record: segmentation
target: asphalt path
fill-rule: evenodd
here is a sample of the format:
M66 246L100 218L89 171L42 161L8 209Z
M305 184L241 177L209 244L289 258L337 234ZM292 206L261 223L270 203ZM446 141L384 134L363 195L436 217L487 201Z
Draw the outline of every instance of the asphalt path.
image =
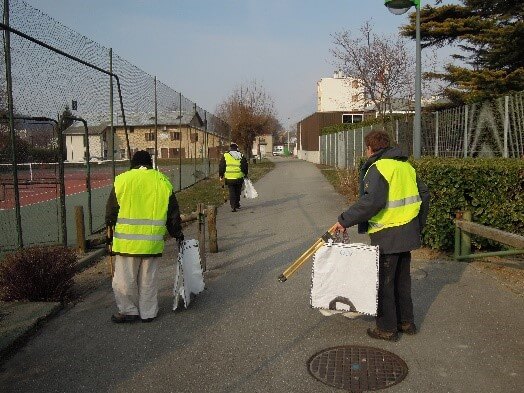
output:
M414 336L403 336L396 344L366 337L365 330L374 323L368 316L350 319L340 315L327 317L310 307L311 262L307 263L285 283L278 282L277 277L323 233L335 222L337 216L346 206L344 198L336 193L314 164L290 158L275 158L276 168L254 185L260 196L253 200L242 199L242 210L232 213L227 204L218 209L217 223L219 253L207 255L206 290L195 298L187 310L172 312L174 242L170 242L161 264L160 314L154 322L119 325L110 322L110 315L116 311L109 282L74 307L63 312L45 324L24 347L2 364L0 386L1 392L332 392L337 390L318 381L308 373L307 364L310 357L323 349L343 345L370 346L395 353L406 362L410 372L403 381L386 390L390 392L522 392L524 366L523 299L466 264L452 261L414 261L412 271L416 320L421 332ZM351 240L357 242L368 241L351 230ZM186 230L186 237L194 236L195 225Z

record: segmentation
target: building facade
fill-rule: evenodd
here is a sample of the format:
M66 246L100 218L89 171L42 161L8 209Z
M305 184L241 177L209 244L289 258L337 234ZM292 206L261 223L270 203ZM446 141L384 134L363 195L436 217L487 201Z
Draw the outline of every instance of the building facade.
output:
M111 125L105 124L88 127L90 156L105 160L112 158L111 152L113 149L116 160L129 159L127 145L129 140L129 148L131 157L137 150L146 150L154 157L156 148L159 159L184 158L216 158L225 142L222 136L206 132L204 122L197 112L181 115L174 113L159 115L156 126L152 121L152 116L138 116L131 114L126 117L127 136L123 125L113 125L114 137L111 131ZM86 148L85 137L85 131L83 127L70 127L64 132L67 152L67 160L73 162L80 162L85 161Z
M361 82L356 78L347 76L341 71L336 71L332 78L322 78L317 83L317 112L364 111L367 105L365 90Z

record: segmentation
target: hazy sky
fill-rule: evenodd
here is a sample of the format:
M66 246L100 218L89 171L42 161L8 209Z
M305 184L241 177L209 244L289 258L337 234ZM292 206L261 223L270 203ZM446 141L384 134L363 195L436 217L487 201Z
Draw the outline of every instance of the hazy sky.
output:
M24 0L29 4L81 34L114 51L119 56L127 60L195 102L201 107L211 112L242 82L258 81L274 99L278 117L285 127L316 111L316 82L323 77L331 77L335 68L330 51L333 33L345 30L355 31L367 20L372 20L378 33L397 33L399 27L407 22L407 14L396 16L388 12L382 0Z

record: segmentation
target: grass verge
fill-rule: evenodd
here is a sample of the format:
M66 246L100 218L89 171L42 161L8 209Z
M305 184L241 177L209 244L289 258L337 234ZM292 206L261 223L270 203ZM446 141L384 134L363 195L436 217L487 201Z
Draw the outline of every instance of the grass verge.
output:
M188 214L196 211L198 203L203 203L207 206L208 205L221 206L224 202L224 196L228 193L227 188L222 188L217 173L211 177L203 180L186 189L180 191L176 193L180 208L182 214ZM263 159L255 164L249 164L249 177L253 183L261 178L270 171L272 170L275 164L267 159Z

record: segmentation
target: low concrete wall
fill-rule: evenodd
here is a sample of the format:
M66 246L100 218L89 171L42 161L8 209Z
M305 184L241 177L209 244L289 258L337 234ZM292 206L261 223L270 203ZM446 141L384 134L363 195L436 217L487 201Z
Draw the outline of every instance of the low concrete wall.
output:
M318 151L314 151L298 150L297 154L297 158L310 162L318 164L320 163L320 152Z

